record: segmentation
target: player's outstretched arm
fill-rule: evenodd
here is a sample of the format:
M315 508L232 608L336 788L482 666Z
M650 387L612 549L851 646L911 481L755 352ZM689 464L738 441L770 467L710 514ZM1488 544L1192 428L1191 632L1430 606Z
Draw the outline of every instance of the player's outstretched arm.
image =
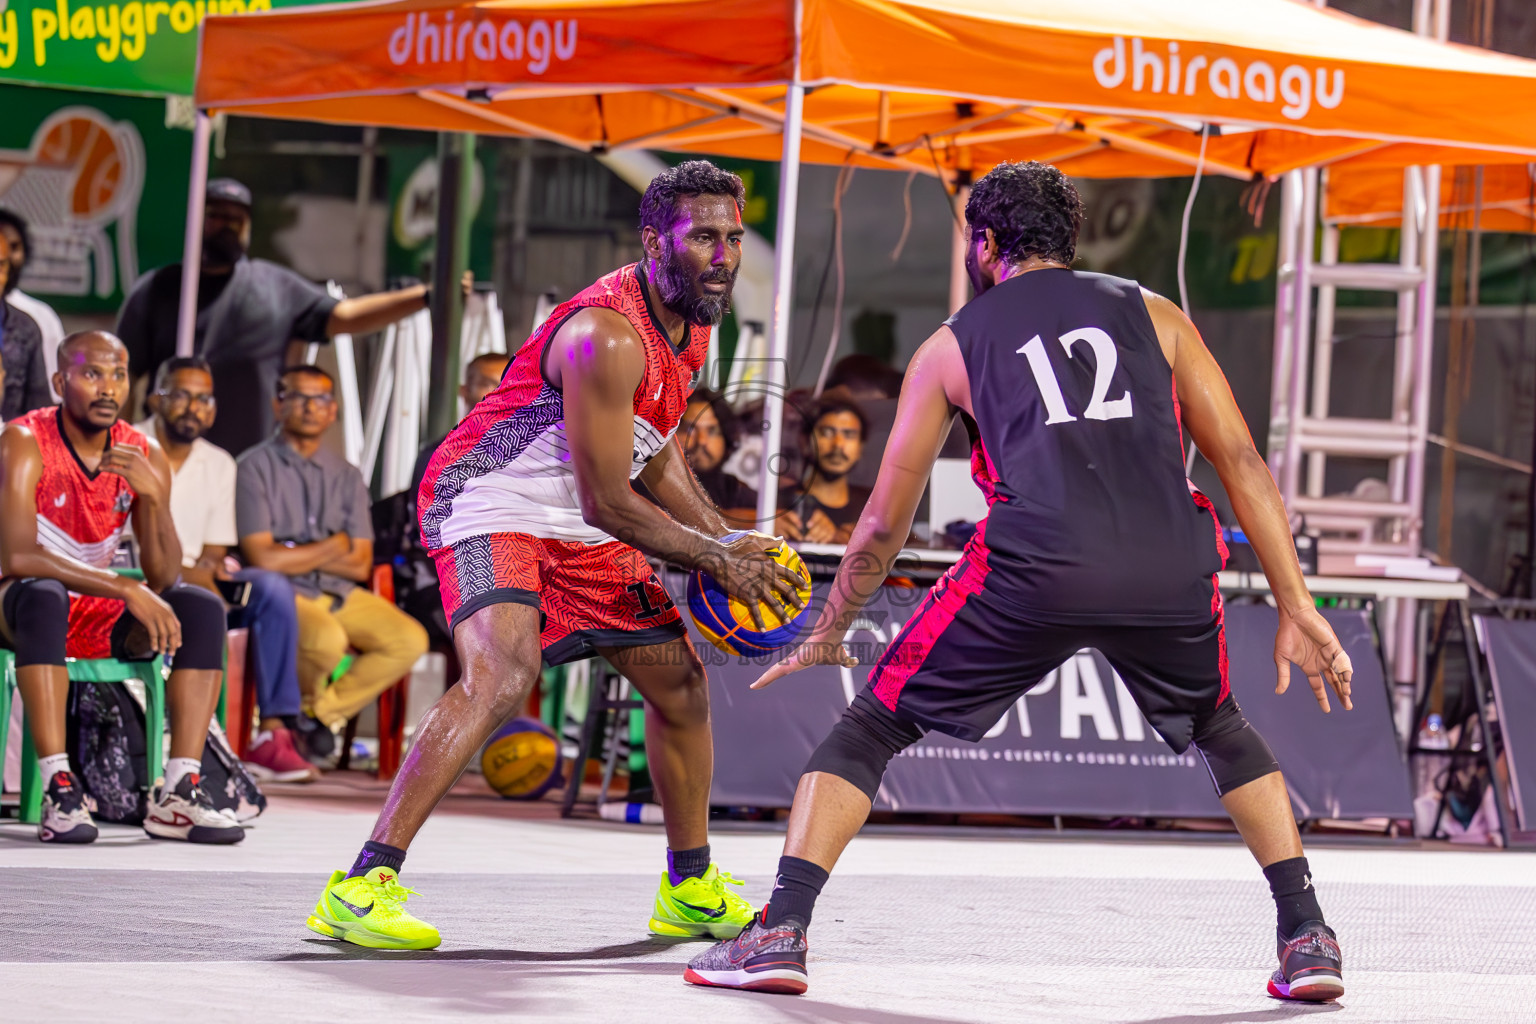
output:
M1183 423L1202 454L1211 462L1226 489L1239 522L1263 568L1281 614L1276 644L1277 692L1283 693L1289 684L1291 663L1303 669L1323 711L1330 711L1325 681L1333 686L1345 708L1351 710L1350 689L1352 666L1337 637L1317 610L1301 573L1283 501L1263 459L1259 456L1225 377L1190 320L1169 300L1146 291L1146 302L1164 350L1173 369Z
M760 688L783 676L815 664L856 665L842 645L855 615L884 582L912 526L919 501L950 427L959 391L966 386L963 361L954 335L946 325L924 342L909 363L900 394L897 412L872 493L854 529L825 604L810 635L786 657L768 669L751 687Z
M555 335L545 359L545 374L563 393L566 434L583 520L650 555L687 567L707 569L727 591L747 603L759 628L763 628L758 603L771 599L800 608L796 576L766 554L779 543L768 537L746 537L729 545L677 521L635 493L630 484L634 431L633 401L644 372L644 347L627 321L608 310L589 309L576 313Z

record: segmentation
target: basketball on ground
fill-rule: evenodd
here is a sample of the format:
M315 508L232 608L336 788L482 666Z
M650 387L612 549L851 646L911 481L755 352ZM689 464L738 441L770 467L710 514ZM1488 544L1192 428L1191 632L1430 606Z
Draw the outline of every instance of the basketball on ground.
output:
M493 736L483 751L481 761L484 778L493 790L508 799L532 800L540 797L561 780L561 757L558 736L540 721L525 717L517 717L503 725Z
M781 540L771 556L780 564L788 568L800 578L796 589L805 605L802 609L787 607L781 613L776 602L759 602L765 629L759 630L754 623L747 604L730 595L706 571L697 570L689 576L687 591L689 610L699 631L717 648L729 654L757 656L774 652L794 642L810 619L805 617L810 605L811 586L808 572L800 556ZM727 544L745 535L746 531L737 531L720 539Z

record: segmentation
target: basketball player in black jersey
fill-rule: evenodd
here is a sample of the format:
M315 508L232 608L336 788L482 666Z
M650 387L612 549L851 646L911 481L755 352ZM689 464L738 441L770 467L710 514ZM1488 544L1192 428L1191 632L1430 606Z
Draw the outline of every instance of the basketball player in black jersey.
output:
M963 416L973 440L973 472L991 507L959 562L939 581L872 670L869 684L815 753L800 780L771 901L749 929L692 960L685 976L694 983L785 992L805 991L806 932L817 896L843 849L864 823L889 759L931 729L974 742L1047 673L1083 647L1096 648L1121 675L1143 713L1176 752L1195 745L1209 766L1221 800L1270 883L1277 904L1279 967L1268 983L1273 996L1322 1002L1343 994L1339 943L1323 920L1278 764L1229 693L1223 616L1214 576L1226 557L1210 502L1185 478L1184 429L1217 470L1272 588L1280 613L1275 648L1278 693L1286 691L1293 663L1303 670L1324 713L1330 710L1326 681L1349 710L1351 662L1305 588L1282 501L1218 367L1191 322L1173 303L1126 280L1069 270L1083 213L1073 184L1053 166L1002 164L976 183L967 205L967 267L978 296L927 340L910 362L875 490L855 529L818 625L803 644L754 683L755 689L809 665L855 665L843 644L848 626L882 578L909 532L920 496L954 415Z

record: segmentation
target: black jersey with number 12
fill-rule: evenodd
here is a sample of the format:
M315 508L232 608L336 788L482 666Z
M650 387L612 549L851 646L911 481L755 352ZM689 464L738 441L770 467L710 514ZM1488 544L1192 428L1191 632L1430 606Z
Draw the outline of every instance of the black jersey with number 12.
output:
M1040 269L1005 280L968 304L949 320L967 367L975 419L973 473L990 500L990 512L974 543L985 546L986 591L1037 621L1073 624L1167 625L1206 622L1216 614L1213 574L1223 566L1225 552L1210 502L1187 481L1175 383L1138 285L1125 279L1062 269Z

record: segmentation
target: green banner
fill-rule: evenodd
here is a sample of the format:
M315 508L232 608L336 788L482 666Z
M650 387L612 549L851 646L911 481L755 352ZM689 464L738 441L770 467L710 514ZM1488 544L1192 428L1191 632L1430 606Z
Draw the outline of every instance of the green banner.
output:
M155 95L192 94L197 54L197 28L206 14L236 15L311 4L318 0L141 0L92 4L58 0L0 0L0 82Z
M145 271L181 259L192 133L165 127L166 100L126 96L90 95L55 90L0 85L0 207L16 210L28 219L33 243L21 285L63 313L109 313L117 311L127 288Z
M436 240L438 179L437 146L402 143L386 145L390 218L386 232L386 276L391 279L406 276L429 281ZM467 199L471 212L469 267L478 281L491 281L496 203L495 151L490 145L476 145L472 193Z

